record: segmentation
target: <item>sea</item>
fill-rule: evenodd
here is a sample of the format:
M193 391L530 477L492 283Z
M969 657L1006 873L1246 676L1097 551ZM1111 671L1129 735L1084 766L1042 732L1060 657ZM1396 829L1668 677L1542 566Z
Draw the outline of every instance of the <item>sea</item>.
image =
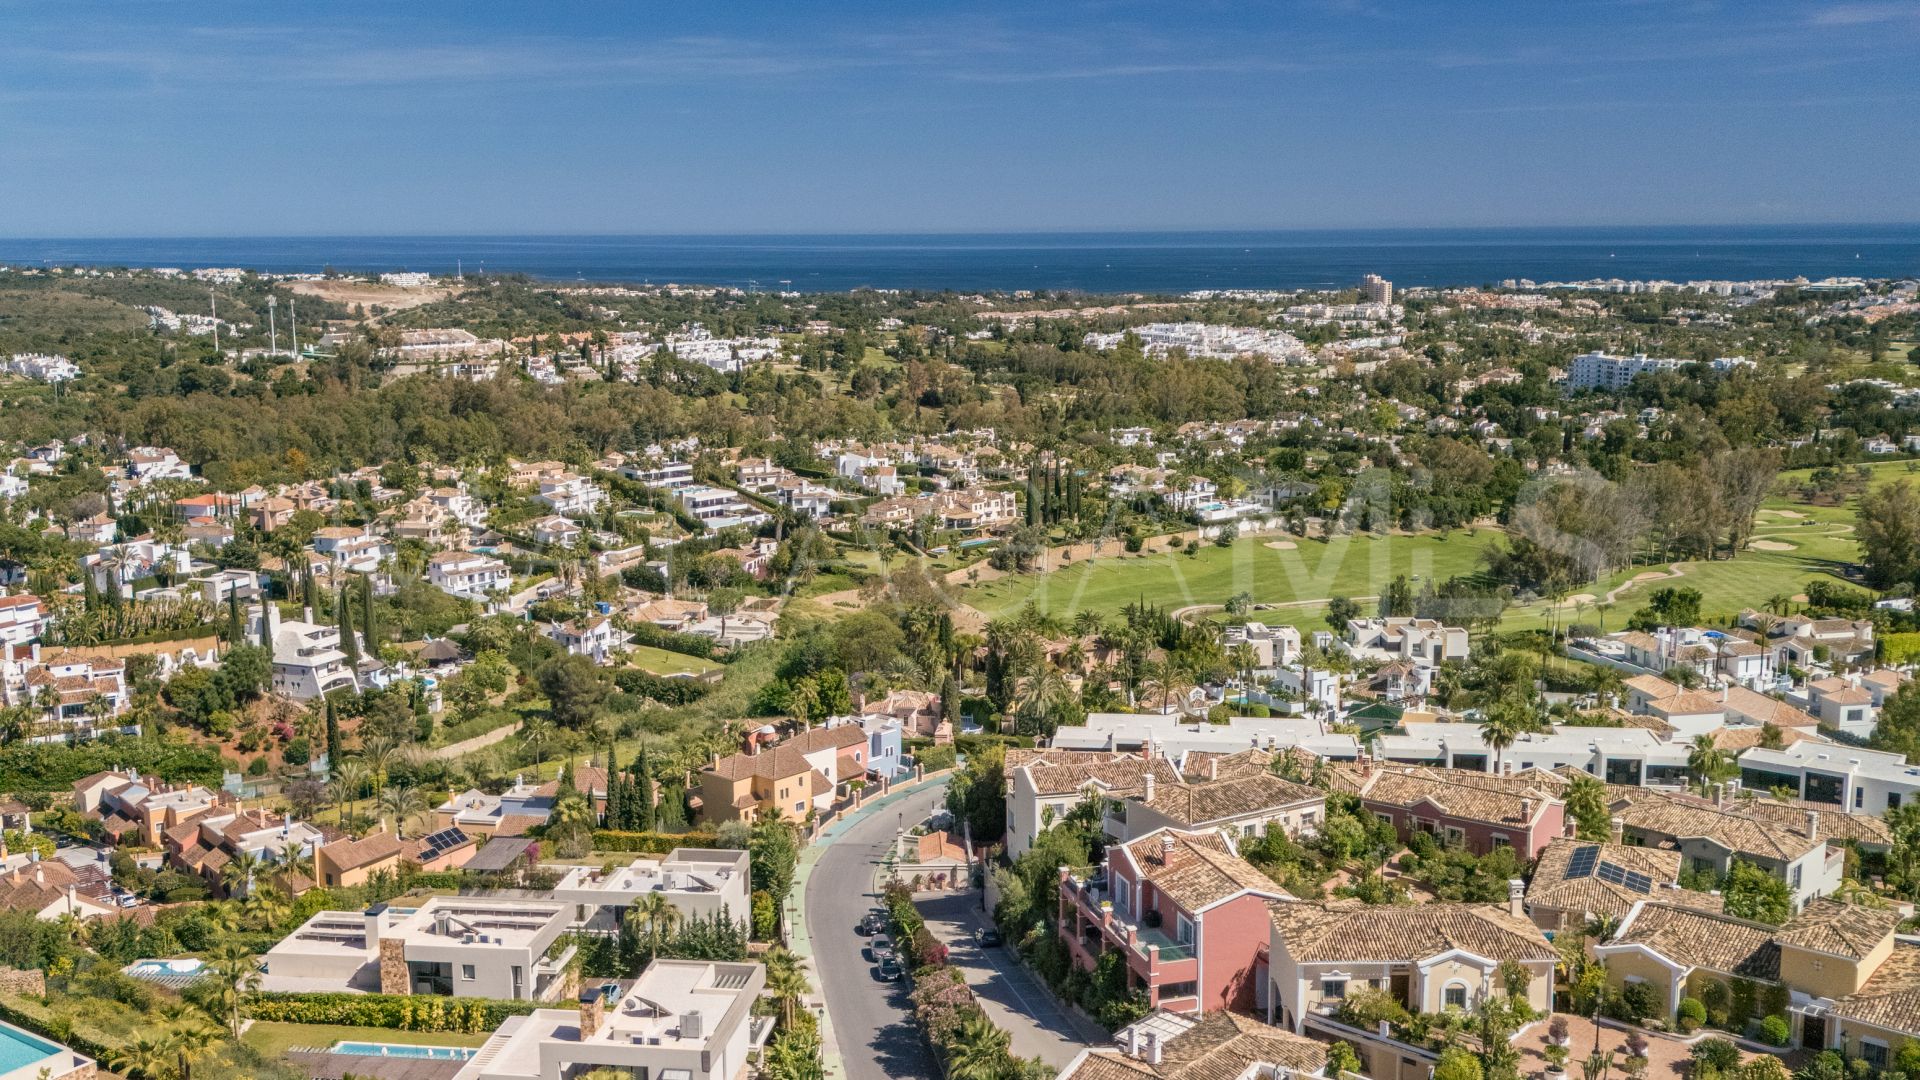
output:
M549 281L704 284L768 291L836 292L861 289L985 291L1056 290L1106 294L1347 288L1373 272L1401 286L1478 286L1516 279L1563 282L1603 279L1691 281L1846 276L1885 278L1920 275L1920 224L1780 226L1382 229L1184 232L1113 232L887 235L364 236L0 239L0 266L77 265L140 267L239 267L268 272L339 272L518 273Z

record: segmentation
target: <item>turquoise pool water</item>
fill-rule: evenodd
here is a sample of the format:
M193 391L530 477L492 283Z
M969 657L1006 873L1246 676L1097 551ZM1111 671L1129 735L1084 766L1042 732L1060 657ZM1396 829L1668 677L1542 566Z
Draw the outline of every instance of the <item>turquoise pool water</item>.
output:
M55 1044L8 1025L0 1024L0 1076L21 1068L35 1065L49 1057L63 1053L63 1049Z
M476 1048L472 1048L362 1042L338 1042L330 1049L333 1053L351 1055L464 1061L476 1054Z

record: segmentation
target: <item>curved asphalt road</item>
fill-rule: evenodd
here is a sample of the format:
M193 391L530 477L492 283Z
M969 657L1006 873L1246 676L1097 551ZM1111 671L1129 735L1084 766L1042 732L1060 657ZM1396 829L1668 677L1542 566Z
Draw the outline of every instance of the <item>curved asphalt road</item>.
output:
M807 929L812 946L814 974L822 987L847 1080L939 1080L939 1068L913 1020L905 980L892 983L879 982L863 950L867 939L855 933L854 927L879 900L875 882L879 862L892 843L902 821L910 825L921 821L946 798L944 783L905 796L870 811L827 844L811 872L804 895Z

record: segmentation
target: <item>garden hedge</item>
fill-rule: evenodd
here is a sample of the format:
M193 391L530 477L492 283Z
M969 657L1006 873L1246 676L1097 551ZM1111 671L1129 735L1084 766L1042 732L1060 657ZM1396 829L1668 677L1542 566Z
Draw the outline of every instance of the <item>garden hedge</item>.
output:
M720 846L716 834L709 832L670 833L655 831L623 831L602 829L591 832L591 846L594 851L627 852L643 854L665 854L678 847L699 848L715 848Z
M416 995L267 992L250 995L243 1009L246 1015L257 1020L309 1024L326 1024L416 1031L482 1033L496 1029L509 1017L528 1014L540 1006L539 1002Z

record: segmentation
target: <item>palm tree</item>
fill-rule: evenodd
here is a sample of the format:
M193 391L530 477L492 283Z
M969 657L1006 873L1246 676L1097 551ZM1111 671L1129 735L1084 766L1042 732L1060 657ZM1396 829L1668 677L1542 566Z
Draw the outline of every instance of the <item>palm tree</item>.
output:
M419 789L409 784L385 787L381 792L378 801L381 813L393 819L396 836L403 838L411 820L426 809L426 801Z
M984 1013L976 1013L957 1026L950 1035L947 1042L949 1080L999 1080L1007 1060L1011 1036L997 1027Z
M399 751L399 745L392 739L378 734L363 740L361 751L371 771L371 779L376 787L384 786L388 770Z
M1725 766L1725 755L1718 747L1712 735L1703 733L1693 740L1688 758L1688 769L1700 784L1703 790L1723 773Z
M171 1051L175 1059L177 1075L183 1080L190 1080L192 1066L195 1061L209 1052L222 1035L219 1030L195 1019L189 1018L168 1028L163 1045Z
M221 871L222 882L230 896L245 897L252 893L256 876L265 864L258 855L243 850L234 855Z
M145 1080L168 1080L175 1075L176 1059L171 1049L163 1039L156 1038L149 1034L141 1034L131 1043L112 1052L109 1057L110 1064L116 1071Z
M544 753L555 735L555 728L551 720L541 716L529 716L522 721L521 738L524 744L535 752L537 764L544 764Z
M1495 772L1502 772L1504 751L1513 745L1519 736L1531 730L1533 726L1531 710L1527 703L1510 694L1493 703L1487 710L1479 732L1483 741L1495 751Z
M366 764L358 758L343 758L332 765L333 778L329 786L329 793L336 802L345 808L345 816L351 816L352 808L364 790L369 778L369 770Z
M661 892L650 892L636 900L628 914L629 921L645 923L648 936L656 939L677 925L681 917L681 911Z
M766 968L765 990L773 996L781 1010L783 1028L792 1026L795 1009L811 988L802 969L802 962L798 956L783 946L775 946L762 957Z
M239 1039L243 1007L247 995L257 990L262 980L258 957L237 939L229 938L220 943L214 954L211 969L216 981L214 1000L234 1039Z

